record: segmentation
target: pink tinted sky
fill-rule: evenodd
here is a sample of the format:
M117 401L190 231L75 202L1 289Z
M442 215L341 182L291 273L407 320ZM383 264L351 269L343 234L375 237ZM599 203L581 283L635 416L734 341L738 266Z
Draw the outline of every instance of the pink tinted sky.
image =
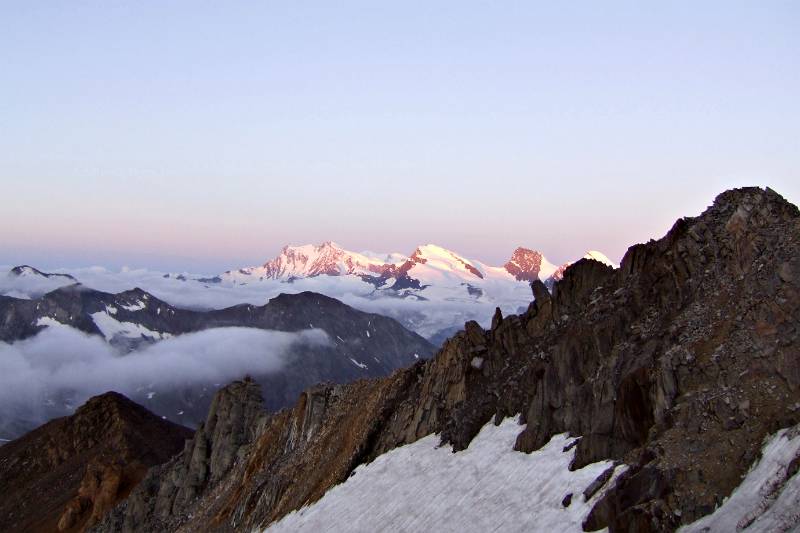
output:
M499 10L480 2L407 3L392 6L363 2L303 4L231 2L223 8L178 1L167 5L28 3L0 6L0 264L32 263L47 268L96 264L210 272L265 261L284 245L335 240L349 249L408 252L430 241L484 262L503 263L517 245L541 249L554 263L574 259L593 247L618 260L630 244L662 236L679 216L699 214L721 190L738 185L770 185L796 203L800 197L800 32L800 9L792 2L679 2L657 5L583 3L567 8L530 1Z

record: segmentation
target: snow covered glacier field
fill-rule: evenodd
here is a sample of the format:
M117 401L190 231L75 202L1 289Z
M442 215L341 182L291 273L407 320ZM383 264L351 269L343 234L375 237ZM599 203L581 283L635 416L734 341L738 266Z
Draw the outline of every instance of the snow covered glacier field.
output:
M466 450L454 454L449 446L438 447L439 436L432 435L384 454L371 463L358 467L348 480L332 489L318 501L288 515L266 529L263 533L334 531L363 532L388 531L401 533L422 531L461 532L579 532L592 507L624 470L625 466L616 466L612 477L603 488L585 502L583 490L613 464L609 461L596 462L574 472L568 469L575 450L563 451L574 439L564 434L556 435L541 449L529 454L513 451L513 444L522 428L515 419L506 419L498 427L490 422L481 431ZM781 430L766 440L761 455L738 487L714 513L680 529L680 533L800 531L800 476L792 466L800 459L800 426ZM564 497L571 492L572 500L568 507L563 506Z
M456 453L448 446L439 447L439 435L432 435L384 454L371 463L358 467L347 481L333 488L315 503L292 513L266 529L266 533L334 531L363 532L389 531L400 532L435 531L439 532L536 531L561 532L582 530L581 524L603 491L599 491L588 501L584 501L583 492L597 477L612 465L611 461L598 462L571 472L568 467L574 455L574 449L563 451L575 439L563 434L554 436L542 449L530 454L514 451L513 446L517 436L524 428L517 419L507 418L498 427L490 422L478 434L467 449ZM610 486L625 467L619 465L606 486ZM565 508L562 502L569 493L573 494L571 504Z

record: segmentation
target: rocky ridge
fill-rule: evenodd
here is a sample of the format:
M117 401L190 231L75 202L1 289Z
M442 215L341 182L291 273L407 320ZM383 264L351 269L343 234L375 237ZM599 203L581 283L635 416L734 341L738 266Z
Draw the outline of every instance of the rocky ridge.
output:
M382 379L313 388L304 392L292 409L250 417L247 436L232 440L199 432L181 455L165 466L152 470L143 484L95 529L99 531L135 531L147 529L231 531L261 527L320 497L329 488L346 480L354 468L386 451L436 432L456 450L465 449L484 423L521 413L527 425L517 438L516 448L525 453L539 448L554 434L565 432L579 437L573 467L608 458L628 464L626 472L605 494L583 525L586 531L609 527L611 531L669 531L709 513L734 489L757 456L764 438L778 429L800 423L800 212L771 189L745 188L722 193L700 217L680 219L663 239L631 247L618 270L588 258L568 267L550 295L543 283L533 281L535 300L524 314L504 316L498 311L487 331L473 321L445 344L436 357ZM217 451L233 461L223 461L213 475L195 456L212 457ZM194 500L181 499L179 486L186 480L203 479L193 490ZM249 393L227 396L248 406ZM600 478L592 491L607 482Z
M19 439L0 447L0 484L4 489L0 504L0 531L55 531L72 532L83 531L97 522L133 489L145 475L149 467L162 463L181 450L185 440L193 435L189 429L165 421L119 394L111 392L91 399L71 416L54 420Z

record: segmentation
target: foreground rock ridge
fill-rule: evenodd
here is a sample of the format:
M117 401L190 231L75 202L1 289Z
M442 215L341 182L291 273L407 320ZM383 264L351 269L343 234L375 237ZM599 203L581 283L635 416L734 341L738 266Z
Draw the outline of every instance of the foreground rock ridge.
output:
M609 527L611 531L670 531L711 512L737 485L756 458L766 435L800 422L800 370L798 336L800 317L800 212L771 189L747 188L724 192L700 217L679 219L664 238L629 248L618 270L584 258L567 269L551 295L541 281L533 280L534 301L524 314L503 317L498 310L488 331L471 321L432 358L384 378L333 386L319 385L304 392L293 407L270 415L259 408L258 385L248 381L234 383L219 393L206 421L180 455L151 471L135 491L96 527L94 531L248 531L268 524L321 497L331 487L346 480L354 468L391 449L436 432L457 451L466 448L484 423L520 413L527 426L517 438L516 450L535 451L560 432L580 436L572 468L608 458L628 464L626 471L605 493L584 524L586 531Z
M126 497L145 475L149 467L165 462L181 450L186 439L192 436L191 430L164 420L117 393L111 392L90 399L71 416L54 420L18 439L0 447L0 531L52 531L77 532L93 525L119 502Z

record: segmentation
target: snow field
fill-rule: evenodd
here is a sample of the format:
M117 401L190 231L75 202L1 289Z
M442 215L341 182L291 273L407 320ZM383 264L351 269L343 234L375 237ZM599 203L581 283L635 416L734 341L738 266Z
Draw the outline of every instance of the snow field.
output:
M680 533L722 532L746 531L755 533L800 530L800 474L788 475L791 462L800 456L800 425L793 428L783 429L769 438L762 449L762 457L752 467L742 482L715 512L691 524L680 529Z
M432 435L384 454L371 463L357 468L349 479L329 491L317 502L292 513L266 529L268 533L329 531L372 532L378 531L409 532L430 531L449 532L522 531L529 532L582 531L582 522L604 490L599 491L588 503L584 501L582 491L613 463L609 461L598 462L570 472L568 466L574 455L574 448L564 453L564 447L573 440L565 435L556 435L540 450L527 454L512 450L516 437L525 428L515 419L506 419L498 426L488 422L466 450L454 453L449 446L438 447L439 436ZM611 486L625 467L619 466L605 487ZM567 508L561 504L568 493L573 493L572 502Z

